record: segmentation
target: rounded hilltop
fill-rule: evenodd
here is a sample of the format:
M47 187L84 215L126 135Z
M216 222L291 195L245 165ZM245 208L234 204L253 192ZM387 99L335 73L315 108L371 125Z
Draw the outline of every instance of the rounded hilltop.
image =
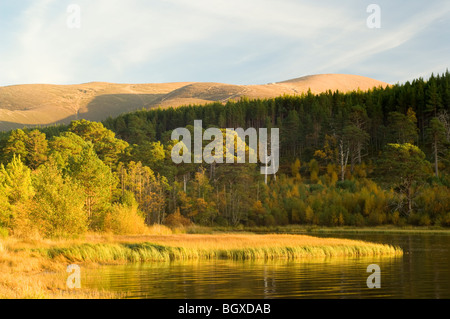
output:
M92 82L81 84L62 85L40 84L15 85L0 87L0 130L4 131L29 126L59 124L66 124L75 119L85 119L95 121L101 121L110 116L114 117L120 114L144 108L161 107L176 107L192 104L205 104L217 101L223 103L229 100L237 100L243 97L251 99L263 98L272 98L284 95L298 95L310 91L315 94L330 90L344 92L359 90L365 91L375 87L386 87L387 83L362 76L342 74L322 74L301 77L285 81L253 85L238 85L208 82L184 82L133 84L123 84L103 82Z

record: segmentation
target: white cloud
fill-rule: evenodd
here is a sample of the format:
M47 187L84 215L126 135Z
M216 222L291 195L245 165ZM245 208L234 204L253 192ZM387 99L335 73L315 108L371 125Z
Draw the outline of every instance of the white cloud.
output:
M419 15L412 16L409 20L404 22L393 30L378 30L374 32L371 30L366 30L357 34L353 34L352 43L355 44L352 49L333 59L328 63L320 67L319 70L326 70L346 67L368 59L382 52L394 49L415 38L418 34L429 26L434 22L444 17L450 13L450 6L447 5L436 10L436 8L431 8L428 12L423 12Z
M21 82L31 81L36 78L45 82L45 78L60 81L65 79L60 75L58 61L54 61L49 53L42 49L42 35L45 30L46 10L54 0L41 0L35 2L25 11L18 21L21 25L21 29L16 31L16 40L9 49L5 55L1 57L2 81Z
M15 30L0 30L0 36L14 34L14 41L8 43L8 50L0 50L0 85L20 83L76 83L92 81L135 82L194 80L239 83L256 83L269 82L314 73L328 73L346 69L357 71L367 70L365 63L416 39L416 35L440 19L444 19L450 11L449 5L429 6L429 10L418 13L416 17L395 21L389 26L373 32L365 27L366 14L364 5L345 2L338 5L331 1L309 2L290 0L271 1L267 0L165 0L155 1L133 0L73 0L81 9L81 29L69 29L66 25L68 2L52 0L36 0L17 18Z

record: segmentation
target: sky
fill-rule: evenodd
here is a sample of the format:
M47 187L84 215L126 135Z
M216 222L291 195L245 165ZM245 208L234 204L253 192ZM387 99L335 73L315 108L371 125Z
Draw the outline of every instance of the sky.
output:
M198 82L217 82L235 84L262 84L287 80L307 75L336 73L362 75L393 84L445 72L450 65L450 0L370 0L320 0L94 0L24 0L18 1L0 0L0 86L37 83L76 84L96 81L122 83L155 83L193 81ZM370 4L376 4L379 11L367 11ZM380 28L372 26L375 21Z

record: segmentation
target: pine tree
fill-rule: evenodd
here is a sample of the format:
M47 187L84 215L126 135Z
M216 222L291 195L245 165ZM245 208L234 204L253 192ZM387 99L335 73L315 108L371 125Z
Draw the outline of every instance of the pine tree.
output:
M436 78L432 75L428 83L427 98L426 107L426 111L428 115L427 117L437 117L438 112L442 106L442 98L439 91Z
M31 169L35 169L45 162L47 160L48 146L48 142L45 134L37 130L33 130L27 134L26 145L27 153L26 160L27 164Z
M445 143L447 142L445 128L443 124L438 118L432 118L430 122L429 128L427 130L429 142L432 146L432 149L434 161L434 166L435 176L439 178L439 158L445 148Z
M393 112L389 113L389 122L388 129L390 134L389 141L400 144L408 143L412 144L416 143L418 139L418 135L417 120L414 111L410 108L407 115L397 112Z
M282 138L281 142L281 146L284 154L289 154L293 157L296 157L299 153L299 145L298 141L300 120L299 121L298 113L294 110L290 110L287 117L283 120L283 124L281 134Z
M115 133L105 128L102 123L88 121L83 119L79 121L72 121L69 127L69 131L78 135L88 142L92 143L95 151L100 159L108 166L115 168L124 151L128 147L128 143L115 137Z
M407 204L407 214L410 215L413 210L413 205L415 194L419 186L423 184L425 178L429 176L431 169L430 163L425 159L425 155L418 147L408 143L404 144L388 144L384 152L382 157L379 161L378 166L379 173L398 187L399 194L406 196Z

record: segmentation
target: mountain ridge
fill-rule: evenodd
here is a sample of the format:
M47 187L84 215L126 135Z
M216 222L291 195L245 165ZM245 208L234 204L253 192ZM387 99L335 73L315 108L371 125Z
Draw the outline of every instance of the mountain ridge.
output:
M81 119L96 121L101 121L110 116L116 116L122 113L129 112L144 108L148 109L158 107L166 108L192 104L205 104L213 102L225 103L229 100L237 100L243 97L251 99L263 98L272 98L284 95L299 95L310 90L315 94L331 90L345 92L359 90L365 91L374 87L386 87L388 83L357 75L339 74L321 74L301 77L279 82L265 84L245 85L240 85L211 82L179 82L136 84L101 82L92 82L80 84L61 85L45 84L33 84L13 85L0 87L0 131L39 125L66 124L72 120Z

